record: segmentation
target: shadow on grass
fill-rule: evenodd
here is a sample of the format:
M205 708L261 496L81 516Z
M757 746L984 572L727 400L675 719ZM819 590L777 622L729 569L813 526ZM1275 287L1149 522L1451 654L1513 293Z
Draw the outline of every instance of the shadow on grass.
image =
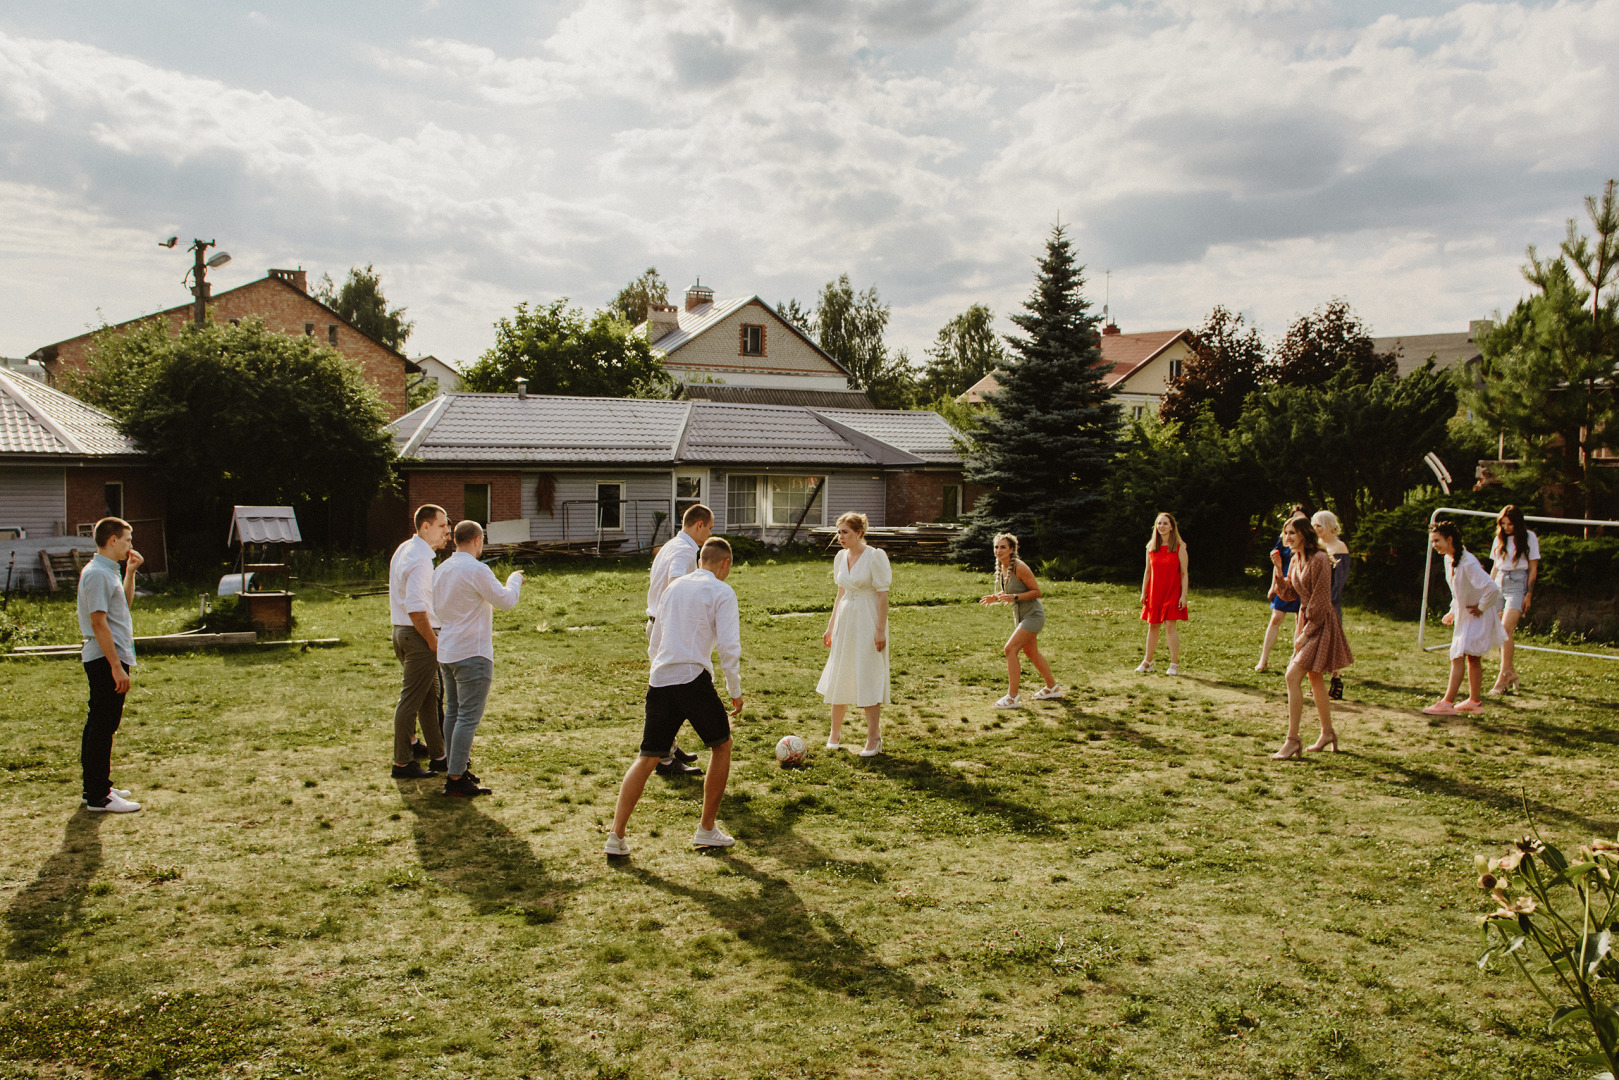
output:
M443 797L436 784L398 780L401 799L415 816L413 836L418 858L424 871L440 884L467 897L478 915L514 912L537 922L549 922L561 913L563 899L575 886L552 877L527 843L504 824L484 813L473 799Z
M1391 693L1416 696L1430 700L1439 696L1443 690L1442 681L1423 686L1407 686L1388 683L1379 680L1369 679L1354 679L1355 683L1359 686Z
M24 888L8 908L6 918L11 937L6 954L9 960L22 960L53 951L63 934L80 923L82 906L90 882L101 865L103 851L98 831L105 816L80 809L67 823L61 848L42 865L34 881Z
M1499 812L1517 814L1523 813L1525 802L1521 794L1502 786L1494 786L1440 773L1417 766L1407 766L1396 762L1380 761L1377 767L1399 773L1404 779L1388 781L1395 786L1409 788L1425 794L1467 799L1484 804ZM1599 836L1609 836L1619 832L1619 821L1596 818L1575 810L1565 809L1542 800L1530 798L1527 802L1528 812L1535 821L1548 820L1592 830Z
M1006 796L990 783L968 779L941 768L929 760L907 758L889 753L868 759L870 769L931 797L955 803L970 813L981 813L998 819L1012 831L1028 835L1047 836L1060 832L1056 820L1038 808ZM1149 740L1151 736L1140 736L1121 724L1117 726L1127 738Z
M768 873L730 852L721 855L727 866L758 885L752 897L742 897L672 881L632 864L616 865L619 870L664 893L700 904L716 922L756 950L788 966L794 979L813 987L854 997L885 996L913 1005L921 1001L924 993L913 981L872 954L830 914L811 911L786 878ZM755 845L770 840L772 854L798 866L841 865L810 842L793 834L793 824L799 815L789 809L773 819L742 808L727 817Z

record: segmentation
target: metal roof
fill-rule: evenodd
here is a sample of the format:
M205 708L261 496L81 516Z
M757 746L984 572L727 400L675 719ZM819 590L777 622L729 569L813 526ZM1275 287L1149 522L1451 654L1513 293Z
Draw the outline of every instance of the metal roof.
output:
M816 409L817 415L853 429L861 434L933 463L957 464L961 460L955 444L957 433L941 415L930 410L868 410Z
M266 506L238 506L233 507L233 516L227 544L240 540L249 543L296 543L302 541L295 513L292 507Z
M141 453L130 440L119 432L111 416L85 403L31 379L0 368L0 454L41 455L68 457L139 457Z
M948 442L948 425L933 412L899 414L875 410L815 410L803 407L735 403L451 392L389 425L401 458L432 465L496 463L531 467L606 464L670 467L678 463L774 466L862 467L959 462Z
M814 390L774 387L759 387L709 383L688 383L681 387L680 396L683 400L772 405L786 405L803 406L824 410L831 409L848 410L852 409L869 410L875 408L863 390Z

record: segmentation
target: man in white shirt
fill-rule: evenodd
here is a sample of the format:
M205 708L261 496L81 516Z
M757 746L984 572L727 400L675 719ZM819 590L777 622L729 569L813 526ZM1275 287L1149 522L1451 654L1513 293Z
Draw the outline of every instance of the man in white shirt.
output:
M432 591L435 554L445 546L451 530L444 508L426 503L414 512L415 534L396 549L389 564L389 601L393 650L403 669L402 686L394 714L393 779L423 778L447 768L442 732L441 687L437 655L439 622L434 612ZM413 759L419 754L430 758L430 769L425 769ZM418 722L425 741L414 740Z
M626 825L657 763L687 720L712 753L705 782L701 820L692 842L702 848L731 846L735 840L717 827L716 814L727 783L732 749L730 721L714 687L712 655L717 648L732 707L731 717L739 716L743 705L740 683L740 623L735 591L723 583L732 566L732 551L724 538L710 538L703 546L696 571L669 584L661 597L649 641L650 672L640 753L624 777L605 851L608 856L627 856L630 852L624 837Z
M492 617L494 609L511 610L518 603L524 576L514 570L503 587L488 566L479 561L483 548L483 528L476 522L463 520L454 527L455 553L436 568L433 578L433 607L441 623L437 652L445 688L446 703L444 729L449 771L443 795L471 797L490 793L469 770L470 749L492 685L493 667Z
M658 550L651 567L646 609L648 632L650 636L662 595L670 582L694 572L700 551L713 532L713 512L701 503L689 506L682 516L682 528ZM701 776L704 770L694 765L696 755L682 751L676 743L658 763L656 770L660 776Z

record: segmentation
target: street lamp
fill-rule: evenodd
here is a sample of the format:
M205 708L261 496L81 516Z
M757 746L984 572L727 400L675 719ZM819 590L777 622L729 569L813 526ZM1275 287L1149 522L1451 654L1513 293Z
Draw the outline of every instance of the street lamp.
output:
M231 261L231 256L222 250L209 257L205 257L206 250L217 245L215 240L205 241L195 238L188 250L194 253L194 264L182 282L191 281L190 288L195 298L193 320L195 325L202 326L206 318L206 305L212 291L206 279L206 271L211 268L219 268ZM159 246L171 249L177 246L178 237L172 237L159 242Z

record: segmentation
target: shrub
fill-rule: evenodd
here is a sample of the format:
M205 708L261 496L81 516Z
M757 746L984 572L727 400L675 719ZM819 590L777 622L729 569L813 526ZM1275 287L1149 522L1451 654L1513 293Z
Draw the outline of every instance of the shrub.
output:
M758 539L741 535L727 534L714 534L726 540L732 547L734 562L741 563L765 556L767 552L767 546Z
M1608 598L1619 594L1619 537L1582 538L1559 535L1541 535L1540 540L1542 559L1538 568L1537 585L1576 592L1591 598Z

